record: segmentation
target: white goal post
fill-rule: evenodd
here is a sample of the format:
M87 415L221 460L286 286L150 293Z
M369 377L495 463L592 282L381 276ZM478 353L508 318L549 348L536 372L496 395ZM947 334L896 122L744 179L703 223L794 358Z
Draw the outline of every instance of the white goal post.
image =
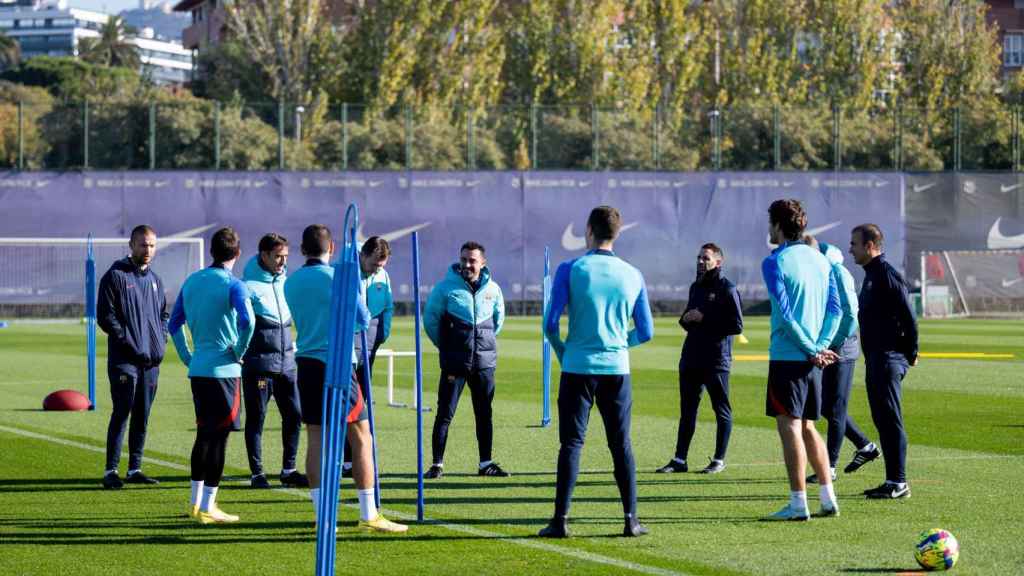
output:
M1024 250L954 250L950 251L927 251L921 253L921 300L923 316L933 318L965 317L970 316L1005 317L1024 317Z
M29 237L0 237L0 287L0 317L82 317L85 305L85 265L89 238ZM169 311L186 277L205 266L205 241L201 238L158 238L156 254L150 267L163 279ZM115 261L129 254L129 238L91 238L96 269L97 282Z

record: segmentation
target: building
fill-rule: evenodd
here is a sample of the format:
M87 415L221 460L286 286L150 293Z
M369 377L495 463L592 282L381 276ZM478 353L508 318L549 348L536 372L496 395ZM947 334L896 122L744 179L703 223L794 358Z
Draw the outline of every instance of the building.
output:
M24 59L42 55L57 56L78 56L81 39L99 37L101 28L108 22L110 15L99 12L69 8L65 0L44 2L39 0L0 0L0 31L18 42ZM128 42L137 46L142 64L142 73L148 75L156 82L162 84L182 84L187 80L192 68L192 54L179 43L155 39L152 29L143 29L137 37L129 38Z
M989 8L987 16L988 22L996 27L999 35L999 42L1002 47L1002 69L1004 76L1018 72L1024 67L1024 0L985 0Z

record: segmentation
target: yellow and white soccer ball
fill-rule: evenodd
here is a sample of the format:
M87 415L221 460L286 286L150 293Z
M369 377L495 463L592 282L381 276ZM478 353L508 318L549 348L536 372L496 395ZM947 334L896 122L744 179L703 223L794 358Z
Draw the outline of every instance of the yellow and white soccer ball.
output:
M959 557L959 544L956 538L947 530L937 528L921 532L915 550L915 559L921 567L927 570L947 570L954 567Z

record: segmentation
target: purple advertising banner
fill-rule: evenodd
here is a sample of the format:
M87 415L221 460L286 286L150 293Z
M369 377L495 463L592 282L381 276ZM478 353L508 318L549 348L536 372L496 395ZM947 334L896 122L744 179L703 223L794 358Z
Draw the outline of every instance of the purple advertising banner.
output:
M125 237L136 224L151 224L161 237L210 237L218 227L233 226L242 236L243 260L252 255L262 234L273 231L288 237L292 247L289 265L294 269L304 262L299 249L303 227L314 222L339 230L347 204L355 202L360 209L360 237L382 235L391 242L393 255L388 265L396 300L411 301L410 234L420 231L422 288L428 291L458 259L459 246L471 239L484 245L493 278L501 285L508 300L539 300L545 246L551 247L553 264L584 254L586 218L592 206L612 204L622 212L625 227L615 247L618 254L642 270L653 300L684 300L695 273L697 252L702 244L715 241L726 252L726 272L747 300L765 299L759 264L772 248L768 241L767 206L777 198L797 198L803 202L810 218L808 229L824 241L846 248L851 227L867 221L879 224L886 233L889 259L904 262L904 175L897 173L626 173L603 172L508 172L267 172L152 172L0 173L0 237ZM860 270L847 257L847 265L859 278Z

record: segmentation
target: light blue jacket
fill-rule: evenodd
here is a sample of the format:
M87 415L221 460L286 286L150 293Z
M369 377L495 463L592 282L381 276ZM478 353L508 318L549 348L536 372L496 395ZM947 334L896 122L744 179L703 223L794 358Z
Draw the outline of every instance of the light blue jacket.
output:
M843 361L854 360L859 357L860 349L857 331L859 326L858 319L859 304L855 281L852 275L843 265L844 255L838 247L819 241L819 249L829 261L837 281L842 315L838 329L829 347L838 353Z
M377 272L368 276L362 276L363 288L366 295L366 303L371 319L377 319L380 324L380 330L383 331L380 342L386 341L390 335L394 306L393 295L389 276L386 270L382 268Z
M643 276L637 269L607 250L592 250L582 257L562 263L557 270L552 285L549 309L545 311L544 331L562 366L562 371L575 374L622 375L630 373L628 348L644 343L653 337L653 320L649 305ZM569 332L564 344L560 335L560 316L566 307L569 313ZM628 328L631 319L635 327Z
M838 287L838 281L830 263L820 252L801 242L789 242L774 250L762 263L762 273L771 301L771 333L769 355L771 361L807 361L813 356L829 347L839 327L842 312Z
M448 374L463 375L475 370L496 368L497 356L496 336L500 333L505 317L503 294L497 283L492 280L489 269L485 266L481 272L475 291L460 275L460 266L457 262L449 268L444 279L434 287L429 297L424 314L424 327L429 338L439 350L441 369Z
M220 266L211 266L190 275L181 288L170 319L168 328L179 356L188 369L188 377L236 378L241 376L241 360L244 355L254 331L253 311L246 285ZM193 350L189 349L182 327L187 324L192 337Z

